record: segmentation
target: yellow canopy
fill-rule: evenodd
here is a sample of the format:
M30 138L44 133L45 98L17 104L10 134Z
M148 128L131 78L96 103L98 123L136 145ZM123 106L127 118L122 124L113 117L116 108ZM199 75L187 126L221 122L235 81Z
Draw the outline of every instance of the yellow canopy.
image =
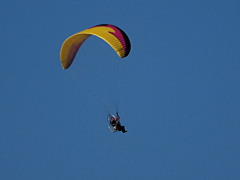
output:
M131 46L130 43L129 39L125 33L119 28L115 26L107 24L103 24L105 25L98 25L75 34L66 39L62 45L62 47L60 53L60 57L63 69L64 68L65 69L69 68L73 61L78 51L81 46L89 36L94 35L102 39L108 43L121 58L125 57L129 54Z

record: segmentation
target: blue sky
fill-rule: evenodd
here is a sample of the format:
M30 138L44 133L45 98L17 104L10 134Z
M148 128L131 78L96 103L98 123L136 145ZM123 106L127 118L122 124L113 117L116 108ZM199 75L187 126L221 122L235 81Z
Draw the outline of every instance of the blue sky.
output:
M117 1L112 0L100 1L53 0L45 1L33 0L11 1L1 1L0 12L1 64L0 77L1 81L0 96L0 180L21 180L32 179L36 180L95 179L125 179L204 180L208 179L229 180L239 180L240 146L239 142L240 134L240 77L240 35L240 1L232 0L187 0L131 1L127 0ZM104 23L113 24L123 29L131 39L132 50L127 58L119 60L117 56L108 45L98 38L91 37L80 50L72 67L66 71L61 68L59 53L63 41L70 35L95 25ZM114 106L109 97L117 100L122 123L126 126L128 133L110 133L107 127L106 116L108 112L103 103L110 107ZM112 62L118 62L120 82L115 74L116 65Z

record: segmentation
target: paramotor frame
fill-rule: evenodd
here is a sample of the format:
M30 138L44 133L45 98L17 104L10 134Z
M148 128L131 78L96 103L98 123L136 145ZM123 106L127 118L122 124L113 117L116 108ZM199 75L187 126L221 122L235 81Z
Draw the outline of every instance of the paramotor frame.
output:
M108 114L107 116L108 126L109 130L113 133L117 131L117 129L116 131L112 125L112 120L116 118L115 117L113 114Z

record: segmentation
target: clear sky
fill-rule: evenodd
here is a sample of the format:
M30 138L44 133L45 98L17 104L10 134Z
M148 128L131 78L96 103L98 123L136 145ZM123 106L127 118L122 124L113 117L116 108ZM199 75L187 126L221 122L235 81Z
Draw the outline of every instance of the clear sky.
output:
M0 78L1 82L0 95L0 180L62 180L129 179L148 180L152 179L173 180L240 180L240 150L240 35L240 0L230 0L126 0L85 1L77 0L13 0L5 1L1 0L0 13ZM95 37L91 37L80 50L72 67L67 70L62 69L59 57L60 46L66 38L75 33L95 25L104 23L116 25L124 30L131 40L132 50L126 59L120 59L105 42ZM109 97L117 100L121 121L128 131L126 134L109 132L106 119L108 111L106 107L115 107ZM113 62L119 63L119 72Z

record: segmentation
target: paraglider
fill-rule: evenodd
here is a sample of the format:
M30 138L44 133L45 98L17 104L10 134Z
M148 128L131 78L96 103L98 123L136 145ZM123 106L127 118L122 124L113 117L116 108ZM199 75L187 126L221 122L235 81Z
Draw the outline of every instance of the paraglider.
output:
M130 53L131 47L130 41L128 37L124 31L117 27L113 25L109 24L100 24L87 29L77 33L67 38L63 43L60 52L60 59L63 69L68 69L72 64L80 48L91 35L95 36L102 39L103 40L112 47L112 48L120 58L122 58L126 57ZM125 127L120 124L120 117L117 112L117 114L116 118L113 114L108 114L109 128L112 132L121 131L124 133L126 132Z
M109 124L108 126L111 132L122 131L124 133L128 132L125 130L125 126L122 126L120 122L120 117L117 111L116 116L117 114L116 118L113 114L108 114L108 118Z

